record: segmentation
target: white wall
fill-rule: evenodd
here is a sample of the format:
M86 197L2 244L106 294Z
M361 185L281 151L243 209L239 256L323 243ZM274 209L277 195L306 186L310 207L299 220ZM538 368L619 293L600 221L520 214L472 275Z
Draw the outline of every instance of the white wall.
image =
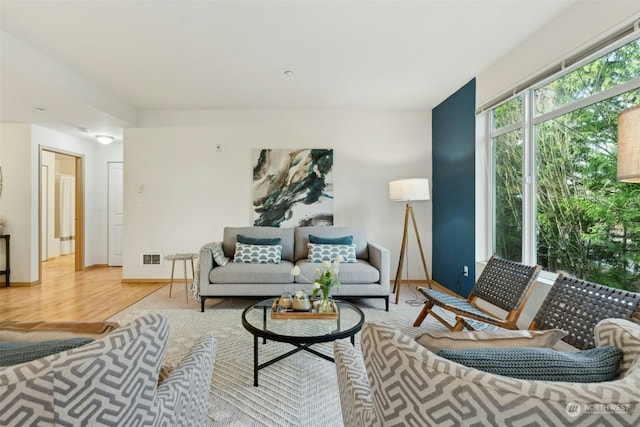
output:
M23 124L1 124L0 129L0 148L4 183L2 193L0 197L0 213L7 221L4 233L11 235L11 282L31 282L33 277L38 277L37 264L29 260L39 261L37 235L33 230L37 230L37 194L32 198L31 191L31 183L34 176L38 176L31 161L34 154L31 139L31 126Z
M122 144L103 146L97 143L77 138L35 125L23 124L0 124L0 148L5 185L0 200L0 214L8 219L8 231L11 235L11 249L12 255L11 282L32 283L38 280L39 249L39 147L48 148L83 157L85 162L84 180L85 186L85 266L107 263L107 161L122 161Z
M140 254L146 252L197 252L203 244L221 239L224 226L251 226L252 178L252 150L263 148L334 148L334 220L336 225L356 225L365 227L369 238L392 250L392 268L394 272L401 240L404 205L389 201L388 182L393 179L413 177L431 177L431 114L425 111L331 110L220 110L215 111L143 111L139 113L139 128L125 130L124 159L124 203L125 217L123 278L167 278L170 274L170 265L155 267L140 265ZM417 219L429 263L431 258L431 206L428 202L415 205ZM411 267L412 271L420 271L416 256ZM144 193L137 193L138 184L144 185ZM216 152L216 143L223 146L222 152Z
M476 78L476 103L478 107L483 105L495 97L517 85L530 79L553 65L557 65L562 59L586 47L595 45L599 41L614 33L620 26L632 23L640 18L640 1L609 1L578 1L509 53L478 74Z

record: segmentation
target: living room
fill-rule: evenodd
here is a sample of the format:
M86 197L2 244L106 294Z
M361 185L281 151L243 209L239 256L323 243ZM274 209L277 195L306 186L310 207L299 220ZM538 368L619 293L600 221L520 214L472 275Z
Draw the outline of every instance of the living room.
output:
M189 17L167 3L158 14L172 30L161 34L150 21L136 22L150 4L130 2L113 9L97 4L80 7L64 2L2 2L2 67L0 149L3 185L0 195L0 217L6 219L5 233L11 234L11 286L39 286L41 279L39 231L39 150L43 147L84 158L84 214L82 270L109 266L108 164L124 164L123 202L125 223L121 280L127 284L168 282L172 264L142 265L141 255L196 252L206 243L222 239L223 227L252 225L252 173L255 149L329 148L334 150L334 224L364 227L369 238L390 249L393 274L398 263L404 205L389 200L388 183L395 179L425 177L431 182L431 200L414 205L430 274L453 291L467 294L493 251L490 218L489 150L478 142L484 126L478 116L506 93L515 93L565 60L596 47L632 27L640 18L638 1L539 1L367 2L265 2L243 2L235 12L228 2L192 2ZM328 30L307 35L296 48L307 55L288 59L277 46L318 22ZM445 49L434 54L424 47L423 20L439 30ZM410 246L409 278L419 280L423 275L416 246ZM221 33L190 33L175 22L198 29L219 26ZM206 66L215 84L200 75L177 72ZM94 134L114 135L112 145L97 144ZM282 60L278 66L260 67L270 54ZM106 31L98 30L95 15L111 20ZM401 52L377 67L375 59L393 51ZM98 52L82 58L91 49L83 43L83 32ZM532 307L539 305L543 292L533 289ZM245 53L246 45L262 47L265 51ZM191 77L198 82L185 91L182 84ZM553 279L543 275L538 286L549 286ZM204 12L218 3L215 19ZM363 62L355 71L350 55ZM144 57L154 46L161 54ZM278 28L290 31L268 38ZM238 19L237 28L222 24ZM534 307L522 315L531 319ZM140 55L146 63L130 61ZM390 39L382 47L379 37ZM331 77L320 82L319 73ZM206 60L208 54L223 59ZM235 72L236 81L226 81Z
M102 106L111 117L100 130L95 128L81 138L77 129L67 134L58 131L61 123L45 127L54 117L35 118L26 124L4 124L0 152L5 180L0 213L7 221L6 230L12 233L12 282L30 284L39 281L37 254L37 199L23 197L38 192L36 168L24 168L24 164L37 164L37 149L40 145L86 156L85 194L84 267L107 265L108 252L107 163L124 161L126 181L124 188L124 214L129 232L123 234L123 280L167 279L170 265L142 266L139 259L142 253L169 253L197 251L202 244L219 238L224 225L248 225L251 220L251 151L259 148L328 147L335 149L335 224L357 224L366 228L373 239L392 249L398 247L402 220L402 207L389 201L388 181L409 177L431 177L438 165L432 162L431 110L471 80L476 89L468 87L478 108L500 93L581 48L634 21L638 13L636 2L610 2L561 2L547 18L540 18L539 28L516 45L512 43L483 68L455 72L444 67L444 73L456 73L457 80L447 92L429 88L429 82L423 82L425 92L439 92L439 96L420 108L409 108L407 104L376 105L377 108L327 108L321 103L294 108L291 100L302 87L287 88L297 78L280 75L271 84L288 97L287 102L260 109L244 109L231 104L224 108L134 108L110 95L99 99L93 107ZM445 168L476 169L475 176L460 176L453 185L432 180L433 200L415 206L429 268L435 278L450 285L464 264L470 267L469 277L461 278L463 289L469 289L476 274L476 263L486 261L490 252L483 214L486 210L481 155L474 160L472 152ZM51 72L56 63L8 32L10 22L3 25L4 92L3 103L7 116L18 114L7 102L16 96L10 89L20 83L15 75L34 61ZM456 211L463 227L439 224L432 230L432 211L439 201ZM97 98L100 91L72 70L65 69L68 78ZM105 146L86 140L113 128L117 143ZM473 128L461 145L459 150L473 150ZM421 275L418 262L410 266L413 277ZM59 86L58 91L80 96L69 87ZM453 241L475 242L475 246L453 245ZM432 243L432 235L452 235ZM392 265L397 263L398 251L392 250ZM31 111L30 118L47 112ZM129 123L123 128L115 127L116 122ZM466 127L475 113L469 110ZM24 9L20 18L28 17L29 9ZM66 74L56 69L58 80ZM447 262L456 257L455 267ZM401 15L411 12L400 7Z

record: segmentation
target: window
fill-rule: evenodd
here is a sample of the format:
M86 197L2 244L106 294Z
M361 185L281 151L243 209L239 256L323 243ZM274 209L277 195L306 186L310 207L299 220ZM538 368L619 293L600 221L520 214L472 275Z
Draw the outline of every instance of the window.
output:
M596 59L576 65L558 76L530 88L486 113L492 150L493 182L493 222L494 254L511 260L540 265L547 271L563 273L618 288L640 291L640 185L616 182L617 130L618 113L634 105L640 105L640 39L618 43Z

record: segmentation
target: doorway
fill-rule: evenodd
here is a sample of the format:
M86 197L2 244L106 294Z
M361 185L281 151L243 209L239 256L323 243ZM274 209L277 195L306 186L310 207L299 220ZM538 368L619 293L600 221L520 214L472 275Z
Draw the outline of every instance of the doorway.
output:
M83 158L72 154L48 149L41 149L40 157L41 161L40 192L40 281L76 271L83 271L83 239L82 226L83 200L82 164Z

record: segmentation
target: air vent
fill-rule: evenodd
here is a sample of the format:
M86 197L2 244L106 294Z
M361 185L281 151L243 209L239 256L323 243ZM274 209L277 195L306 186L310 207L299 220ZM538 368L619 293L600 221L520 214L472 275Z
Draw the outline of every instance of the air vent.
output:
M144 253L146 254L141 254L141 265L161 265L163 264L162 260L164 259L160 253Z

